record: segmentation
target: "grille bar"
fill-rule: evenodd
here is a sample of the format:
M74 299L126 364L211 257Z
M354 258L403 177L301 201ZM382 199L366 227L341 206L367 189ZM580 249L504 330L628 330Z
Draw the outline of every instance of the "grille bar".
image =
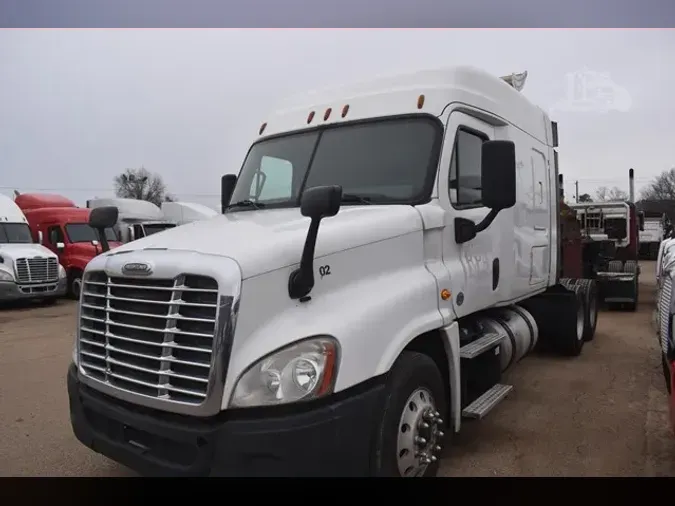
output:
M19 283L37 283L54 282L58 281L58 260L53 257L36 257L32 258L20 258L15 261L15 274Z
M110 277L102 271L93 271L85 275L80 315L79 344L79 357L81 369L91 378L130 392L176 402L195 404L201 404L207 397L215 339L218 304L218 285L214 278L185 274L172 279L143 279Z

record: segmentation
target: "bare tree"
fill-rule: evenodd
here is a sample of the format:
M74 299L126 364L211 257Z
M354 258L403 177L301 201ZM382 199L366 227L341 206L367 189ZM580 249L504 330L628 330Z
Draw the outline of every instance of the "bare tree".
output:
M128 169L114 178L114 185L116 196L120 198L129 198L148 201L153 203L158 206L167 198L173 198L167 192L166 186L161 177L157 174L150 173L147 169L142 167L138 169Z
M595 200L600 202L617 201L627 201L629 196L626 192L622 190L615 186L610 189L610 188L603 186L596 189L596 196Z
M658 176L645 188L641 192L641 200L675 200L675 168L671 169L663 172Z
M579 197L578 202L583 203L593 202L593 200L591 196L587 193L586 193L579 195Z

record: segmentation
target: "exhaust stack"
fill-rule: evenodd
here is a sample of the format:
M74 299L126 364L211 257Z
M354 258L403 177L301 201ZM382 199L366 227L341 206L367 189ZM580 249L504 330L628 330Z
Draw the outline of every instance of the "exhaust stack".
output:
M633 203L635 202L634 185L634 172L633 168L629 168L629 202Z

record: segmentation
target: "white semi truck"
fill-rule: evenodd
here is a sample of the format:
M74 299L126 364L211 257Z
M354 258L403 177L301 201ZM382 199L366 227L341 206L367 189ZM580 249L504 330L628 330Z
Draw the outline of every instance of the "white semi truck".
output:
M0 193L0 303L19 300L42 300L46 302L52 302L65 295L67 287L67 279L65 270L59 263L58 256L42 245L34 243L27 219L21 210L12 199Z
M520 93L524 74L500 79L468 66L389 77L306 96L307 103L286 104L263 123L237 175L222 177L223 215L141 239L94 258L85 271L73 360L67 375L73 433L84 445L146 475L309 476L432 476L438 471L440 452L469 419L481 419L512 390L502 375L541 343L573 357L593 335L596 313L587 311L589 280L561 280L556 123ZM100 229L116 219L113 207L91 214L91 225ZM272 196L265 193L263 169L275 172Z
M670 223L665 213L653 213L643 212L644 216L644 229L639 232L639 240L640 256L645 259L656 260L661 242L667 238L667 233L670 232Z
M130 242L176 226L175 222L166 219L160 208L153 203L148 201L128 198L100 198L87 200L87 208L94 209L99 207L116 206L119 211L118 220L114 225L115 232L118 236L120 241L124 243Z
M164 202L161 206L161 210L165 219L176 224L178 226L205 219L211 218L219 214L217 211L201 204L188 202Z

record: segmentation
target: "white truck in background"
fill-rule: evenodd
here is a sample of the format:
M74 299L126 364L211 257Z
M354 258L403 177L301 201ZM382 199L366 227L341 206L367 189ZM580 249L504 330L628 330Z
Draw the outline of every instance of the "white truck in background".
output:
M73 359L67 375L71 422L75 435L84 445L146 475L307 476L431 476L437 474L441 449L471 419L481 419L513 389L502 376L540 343L568 356L578 356L594 332L597 313L587 310L593 281L562 279L556 123L520 93L526 74L498 78L469 66L388 77L305 96L305 103L286 104L262 124L238 175L223 176L221 191L223 215L141 239L98 256L90 262L85 273ZM117 220L114 206L92 211L90 225L100 229ZM265 196L263 169L274 172L274 196Z
M670 228L670 223L665 213L649 213L643 211L644 215L644 229L639 232L639 252L641 258L652 260L656 260L661 242L666 239L666 235Z
M46 302L52 302L65 295L67 287L67 279L65 270L59 263L57 255L42 245L34 243L26 217L12 199L0 193L0 303L19 300L42 300Z
M200 220L211 218L219 214L217 211L201 204L188 202L162 202L161 209L165 219L175 223L178 226Z
M121 242L126 243L175 227L176 223L166 219L160 208L151 202L143 200L124 198L100 198L87 200L87 208L94 209L100 207L104 207L113 206L118 208L119 213L117 222L114 224L114 228Z

